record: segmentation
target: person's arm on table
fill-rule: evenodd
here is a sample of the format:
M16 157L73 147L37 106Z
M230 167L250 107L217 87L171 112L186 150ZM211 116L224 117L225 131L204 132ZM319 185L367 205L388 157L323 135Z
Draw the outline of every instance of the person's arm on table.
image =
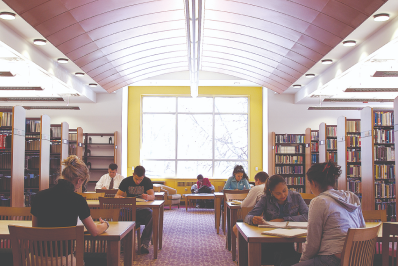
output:
M146 200L151 201L155 200L155 196L154 191L153 189L150 189L145 192L147 192L146 194L142 194L142 198Z
M94 222L91 216L88 217L82 220L82 222L86 228L89 233L93 236L96 236L104 232L108 229L109 225L110 224L106 222L100 218L100 223L98 224L94 223Z
M103 175L96 184L95 189L107 189L107 188L104 183L105 179L105 176L107 175Z
M264 195L257 203L254 207L247 215L244 219L244 223L245 222L250 225L254 225L263 224L264 222L264 220L262 216L260 215L265 211L267 207L267 203L266 198Z
M244 200L243 200L241 204L241 208L246 207L248 207L252 205L255 201L256 196L254 190L250 190L248 194Z
M127 195L127 193L119 189L115 195L115 198L125 198Z
M224 186L223 190L224 188L224 190L227 189L231 189L231 182L232 178L229 178Z

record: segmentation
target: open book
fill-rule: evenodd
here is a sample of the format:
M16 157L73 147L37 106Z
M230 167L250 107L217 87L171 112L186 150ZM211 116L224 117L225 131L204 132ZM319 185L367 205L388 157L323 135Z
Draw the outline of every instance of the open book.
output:
M137 202L145 202L146 200L142 198L138 198L137 196L136 201Z
M243 201L241 200L233 200L230 202L234 205L241 205Z
M290 238L307 235L307 230L305 229L284 229L278 228L280 229L276 229L268 231L263 231L262 234L267 235L280 236L278 237Z
M262 225L258 225L258 227L269 228L288 228L286 229L292 228L307 229L308 223L309 222L297 222L286 221L282 222L266 222L266 224Z

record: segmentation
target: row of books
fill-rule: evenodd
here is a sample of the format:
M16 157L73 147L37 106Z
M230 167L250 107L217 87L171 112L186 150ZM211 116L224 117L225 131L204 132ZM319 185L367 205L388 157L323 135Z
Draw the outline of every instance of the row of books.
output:
M379 182L375 182L375 197L378 198L395 198L396 193L395 192L395 182L391 183Z
M347 180L347 186L348 190L357 194L361 194L362 193L361 190L361 181L359 180Z
M360 121L348 121L347 120L346 125L347 132L360 132Z
M395 150L394 146L387 147L385 146L381 146L375 145L374 147L374 151L375 161L395 161Z
M395 179L395 165L380 165L376 164L375 166L374 164L374 169L375 179Z
M286 180L287 185L304 185L304 180L305 178L301 176L299 177L285 177L285 182Z
M36 150L36 151L40 150L40 142L41 144L40 140L30 140L25 142L25 150L31 151Z
M278 164L302 164L304 163L304 159L303 156L289 155L276 155L276 159L275 163Z
M0 190L10 190L11 188L11 176L7 176L0 174Z
M77 141L77 133L69 133L69 141Z
M385 112L381 111L379 112L374 112L374 125L377 126L393 126L394 120L394 116L393 112Z
M311 152L319 152L319 143L317 142L311 142Z
M326 156L326 160L329 161L337 162L337 152L333 151L327 151Z
M394 143L394 130L376 129L374 129L374 142L377 143Z
M8 196L0 195L0 206L5 207L10 207L10 198Z
M50 137L53 138L60 138L62 134L61 127L50 127Z
M319 162L319 154L311 154L311 163L314 164Z
M336 137L337 135L337 127L335 126L327 126L326 129L326 136L329 137Z
M0 156L0 169L11 169L11 152L6 152L8 153L1 153Z
M317 131L312 131L311 134L311 141L318 141L319 139L319 132Z
M25 128L25 132L27 133L32 132L40 132L41 128L40 127L40 121L38 120L26 120Z
M275 147L275 152L278 153L304 153L304 150L302 145L293 146L289 146L277 145Z
M348 165L347 168L347 176L352 177L361 177L361 166L359 165Z
M39 169L40 167L40 157L38 156L30 156L32 157L28 157L26 164L28 167L28 169Z
M386 210L387 214L387 220L390 221L395 221L396 219L396 204L395 199L390 199L387 201L383 201L379 199L376 199L375 205L375 209L378 210Z
M347 147L361 147L361 137L357 135L347 135L346 139L347 145Z
M12 136L9 134L0 134L0 149L9 149L11 148L11 144Z
M304 167L302 166L276 166L275 169L275 173L278 174L303 174L304 172Z
M349 151L348 149L347 154L347 162L361 162L361 151L357 150L355 150Z
M50 153L61 153L61 145L62 147L61 143L54 143L52 142L50 146Z
M337 149L337 139L327 139L326 141L327 149Z
M290 187L289 190L294 191L300 193L304 193L304 188L300 188L299 186L299 188L295 187Z
M24 176L24 184L25 188L38 188L39 186L39 176L37 175L32 174L28 174Z
M11 127L12 125L12 112L3 112L2 114L1 112L0 123L0 127L6 126Z
M276 136L275 134L275 139L276 143L304 143L305 136L304 135L292 134L277 134Z

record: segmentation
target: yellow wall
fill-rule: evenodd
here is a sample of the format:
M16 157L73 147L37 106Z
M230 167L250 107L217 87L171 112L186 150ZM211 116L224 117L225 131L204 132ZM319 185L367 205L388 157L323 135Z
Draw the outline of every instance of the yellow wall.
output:
M254 182L254 175L259 171L263 171L262 160L262 108L262 87L199 87L199 96L230 96L234 95L241 96L248 96L250 105L249 110L249 153L248 172L250 180ZM140 137L141 127L141 100L142 96L154 95L161 96L190 96L190 88L181 86L179 87L138 87L129 86L128 113L128 147L127 170L128 176L132 175L132 171L133 167L140 164L140 152L141 141ZM177 184L178 180L170 178L166 180L166 184L177 189ZM196 179L185 179L180 182L196 182ZM213 184L217 190L218 181L217 184ZM155 180L165 180L165 179L152 179ZM258 166L258 171L254 169ZM180 187L180 190L186 188Z

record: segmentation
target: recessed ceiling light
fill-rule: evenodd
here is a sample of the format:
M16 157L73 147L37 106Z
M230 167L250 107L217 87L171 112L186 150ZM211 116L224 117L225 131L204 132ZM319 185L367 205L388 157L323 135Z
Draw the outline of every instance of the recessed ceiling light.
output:
M92 87L97 87L97 84L95 83L90 83L89 86Z
M46 45L47 41L43 39L34 39L33 42L35 45L41 46Z
M58 63L63 63L61 64L68 63L69 60L65 58L59 58L57 59Z
M0 12L0 18L6 20L14 20L16 16L16 14L11 12Z
M375 22L376 21L385 21L389 20L389 14L385 13L379 13L381 14L377 14L373 16Z
M306 79L307 78L311 78L315 77L315 74L305 74Z
M301 88L301 85L299 84L294 84L293 87L296 88Z
M352 40L346 40L348 41L343 41L343 46L355 46L356 45L356 41Z
M76 71L75 76L83 76L86 74L82 72L77 72Z
M325 64L332 64L333 62L333 60L331 59L325 59L320 61L322 62L320 63Z

